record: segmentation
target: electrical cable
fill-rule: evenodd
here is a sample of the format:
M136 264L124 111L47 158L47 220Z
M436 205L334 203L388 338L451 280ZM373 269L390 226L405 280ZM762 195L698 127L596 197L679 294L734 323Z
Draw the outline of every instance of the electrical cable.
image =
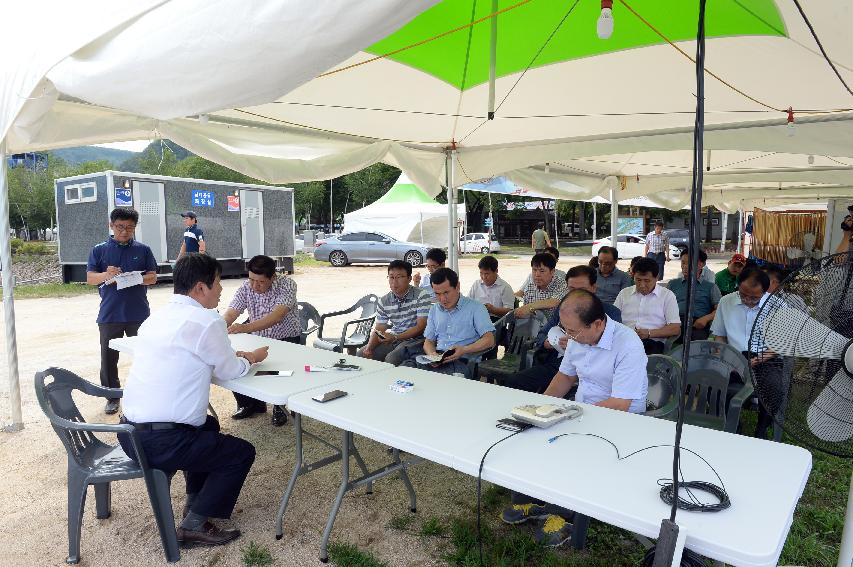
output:
M479 465L477 481L477 536L479 559L479 563L481 567L483 566L483 550L481 530L481 495L482 473L486 457L494 447L503 442L526 430L525 428L500 439L491 445L485 452L482 457Z
M853 93L826 52L811 23L805 13L798 0L793 0L793 1L802 18L812 35L825 60L849 94L853 95Z

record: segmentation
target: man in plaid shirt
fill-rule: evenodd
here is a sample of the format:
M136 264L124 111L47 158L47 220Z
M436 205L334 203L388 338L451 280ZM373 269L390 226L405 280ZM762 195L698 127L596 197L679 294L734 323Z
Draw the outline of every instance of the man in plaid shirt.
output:
M531 277L525 281L525 287L520 291L525 304L515 310L515 317L521 319L528 318L537 310L543 311L546 320L550 317L553 311L567 292L567 287L565 279L555 276L556 258L548 253L541 253L533 256L531 263Z
M293 280L283 275L277 275L275 261L268 256L260 255L252 258L248 263L248 280L241 285L223 316L230 333L249 333L264 337L296 343L300 342L301 325L298 315L296 294L297 286ZM266 403L238 393L234 393L238 408L231 419L244 419L256 413L266 412ZM277 405L273 407L272 422L274 426L284 425L287 420L284 408ZM243 311L248 311L249 319L243 323L234 323Z
M423 353L423 334L432 302L432 297L425 289L411 285L412 277L412 265L399 259L390 262L387 270L390 292L380 298L377 304L376 326L366 346L358 351L359 356L384 361L395 365L399 365L413 356Z
M669 236L663 232L664 224L659 220L655 222L655 229L647 235L645 245L644 256L655 260L659 267L658 278L659 281L663 279L665 262L670 261L669 251L670 245L669 240Z

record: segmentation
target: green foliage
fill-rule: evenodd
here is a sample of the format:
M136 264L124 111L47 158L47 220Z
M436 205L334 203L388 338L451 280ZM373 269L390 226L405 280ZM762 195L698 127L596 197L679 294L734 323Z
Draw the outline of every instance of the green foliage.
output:
M14 254L19 254L20 250L24 243L23 239L15 238L10 239L11 253Z
M339 567L388 567L387 563L378 559L370 553L361 551L353 544L332 542L328 547L328 551L329 557L333 564Z
M67 284L53 283L45 284L28 284L15 286L14 293L14 299L21 299L54 298L69 297L97 292L97 286L91 286L81 283L71 283Z
M53 254L53 250L49 248L44 242L31 241L33 242L24 242L18 247L17 253L31 255L46 255Z
M394 516L389 520L388 525L389 528L397 530L407 530L414 520L416 518L410 514L403 514Z
M242 555L242 562L245 567L265 567L273 564L273 559L269 549L252 541L250 541L247 546L241 549Z
M346 192L347 201L343 205L347 212L361 208L373 202L386 193L394 184L400 174L400 169L381 163L377 163L359 171L347 175L342 178L342 184ZM339 204L335 202L336 208Z
M447 526L444 525L439 518L433 517L429 517L423 524L421 528L421 535L426 536L433 536L440 537L446 535L447 531Z

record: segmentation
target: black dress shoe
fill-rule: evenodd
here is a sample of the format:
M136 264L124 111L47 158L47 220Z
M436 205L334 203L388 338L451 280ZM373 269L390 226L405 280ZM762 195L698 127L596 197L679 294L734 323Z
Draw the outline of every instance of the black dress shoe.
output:
M179 527L176 531L177 540L181 547L208 546L214 546L223 545L238 538L241 534L240 530L236 529L221 529L208 521L204 523L201 529L197 531L186 529Z
M260 402L255 406L254 411L257 413L266 413L267 411L267 407L266 403L262 402Z
M119 399L109 399L105 406L104 411L105 414L110 415L117 413L119 409Z
M243 406L238 408L236 412L232 414L231 418L235 420L239 420L244 419L250 417L255 414L257 410L254 406Z
M273 408L271 422L273 426L279 427L285 425L287 422L287 414L283 406L278 405L274 405Z

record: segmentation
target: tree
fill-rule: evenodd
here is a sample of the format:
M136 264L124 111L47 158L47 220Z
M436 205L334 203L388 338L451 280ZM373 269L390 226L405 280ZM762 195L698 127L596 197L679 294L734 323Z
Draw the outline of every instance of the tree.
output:
M381 163L376 163L364 169L349 174L335 180L335 193L341 187L345 189L345 197L342 210L347 213L350 206L354 210L365 206L375 201L387 192L394 184L400 175L401 171L395 167ZM336 197L336 209L338 204Z
M296 222L309 224L312 218L317 221L322 217L328 191L325 183L321 181L314 181L305 183L292 184L294 191L294 201Z

